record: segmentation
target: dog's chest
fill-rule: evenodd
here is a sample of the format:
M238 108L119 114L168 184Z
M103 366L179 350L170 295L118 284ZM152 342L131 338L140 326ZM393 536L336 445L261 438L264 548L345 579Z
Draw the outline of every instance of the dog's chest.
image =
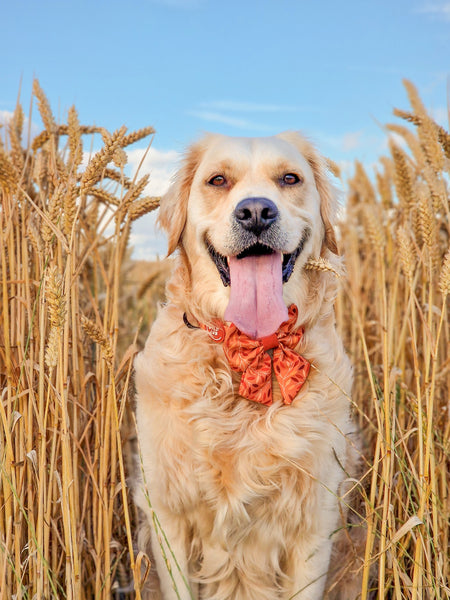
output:
M193 474L198 482L200 494L213 504L224 499L244 505L254 502L259 498L266 500L279 493L287 484L291 489L290 493L299 486L304 489L304 475L296 464L309 471L311 467L309 457L310 446L307 440L303 439L292 424L286 424L289 416L274 415L269 420L267 407L254 404L247 400L240 400L229 409L218 407L215 415L214 410L191 421L193 446L191 449Z
M183 513L187 514L195 535L202 539L222 537L225 544L233 546L251 538L259 522L270 530L279 530L282 523L290 525L283 534L284 539L290 539L292 529L296 536L305 533L309 523L302 524L302 515L308 511L308 506L317 504L317 486L309 473L315 469L307 447L295 433L289 434L275 423L269 429L261 418L260 422L253 417L233 431L223 419L223 427L211 429L211 422L200 424L193 436L195 440L192 450L192 476L196 482L198 493L196 504L183 508Z
M190 443L183 461L191 465L192 475L197 483L200 495L213 505L224 499L243 505L250 503L255 504L255 499L260 498L267 502L272 495L278 495L288 482L292 491L298 487L305 488L303 481L305 476L301 469L310 470L310 442L301 431L301 412L293 406L284 406L281 401L281 389L272 370L272 385L273 409L239 396L241 373L231 371L219 348L215 348L213 367L209 372L209 378L204 379L202 394L185 407L185 418L183 427L190 430ZM200 381L202 376L199 372L197 376Z

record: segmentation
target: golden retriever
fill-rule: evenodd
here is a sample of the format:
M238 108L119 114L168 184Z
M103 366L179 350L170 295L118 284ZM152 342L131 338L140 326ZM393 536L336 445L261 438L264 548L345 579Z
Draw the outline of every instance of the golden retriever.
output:
M157 531L150 536L160 589L150 597L169 599L227 600L318 599L323 597L332 546L332 534L338 527L340 486L345 476L352 425L350 415L351 367L336 330L333 305L337 286L332 272L305 269L308 259L321 257L338 267L337 246L333 226L336 210L335 194L327 176L326 162L308 141L294 131L267 138L236 138L210 134L189 148L172 186L161 202L159 222L168 235L169 255L178 249L174 270L167 286L167 302L160 310L143 351L136 358L136 413L144 483L150 495L138 494L136 499ZM243 387L243 370L230 365L223 338L230 329L257 344L271 342L260 351L270 369L264 393L242 397L260 375L257 369ZM280 385L292 386L290 373L285 383L274 371L278 332L288 319L296 335L294 353L300 363L301 383L287 396Z

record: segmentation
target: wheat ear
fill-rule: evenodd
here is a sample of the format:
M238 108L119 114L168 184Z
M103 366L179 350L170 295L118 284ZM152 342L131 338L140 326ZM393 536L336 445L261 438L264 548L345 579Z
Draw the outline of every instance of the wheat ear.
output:
M309 257L306 263L304 268L307 270L313 270L325 272L329 272L333 273L336 277L340 277L341 275L337 269L327 260L321 257L313 258L314 257Z

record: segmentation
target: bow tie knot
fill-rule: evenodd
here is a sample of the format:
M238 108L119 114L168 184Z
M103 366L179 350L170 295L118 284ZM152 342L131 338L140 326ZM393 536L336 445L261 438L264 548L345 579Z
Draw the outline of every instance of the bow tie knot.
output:
M288 320L281 325L277 332L269 336L255 340L243 333L233 324L215 323L214 327L202 326L215 341L223 341L223 349L232 370L242 373L240 383L239 394L248 399L269 406L273 403L272 382L272 367L280 388L284 404L291 404L307 378L310 368L310 363L305 358L293 351L302 338L304 332L303 328L295 329L298 313L297 307L293 303L288 310ZM273 351L271 357L269 350Z

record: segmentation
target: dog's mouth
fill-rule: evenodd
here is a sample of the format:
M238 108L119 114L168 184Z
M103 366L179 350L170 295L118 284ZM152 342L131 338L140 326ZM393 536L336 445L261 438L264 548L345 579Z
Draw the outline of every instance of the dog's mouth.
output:
M293 272L297 258L299 257L310 234L310 230L306 228L297 248L291 253L282 253L282 280L283 284L289 280ZM208 252L218 271L224 286L229 286L231 283L229 263L228 258L218 252L208 238L205 236L205 242ZM257 242L249 246L236 256L237 259L243 259L249 257L269 255L277 253L276 250L265 244Z

